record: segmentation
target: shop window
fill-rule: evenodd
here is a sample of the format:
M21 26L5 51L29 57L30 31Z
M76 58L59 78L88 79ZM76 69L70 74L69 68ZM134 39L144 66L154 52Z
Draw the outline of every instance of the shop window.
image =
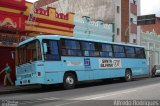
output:
M121 7L117 6L117 13L120 13L120 8Z
M118 27L117 29L117 35L121 34L120 33L120 29Z

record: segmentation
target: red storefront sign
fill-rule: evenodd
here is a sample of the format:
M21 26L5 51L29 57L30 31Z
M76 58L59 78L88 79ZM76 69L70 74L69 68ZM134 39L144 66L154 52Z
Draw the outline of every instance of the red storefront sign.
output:
M0 0L0 6L10 8L21 10L25 10L26 8L25 4L25 0Z
M1 3L1 1L12 4L21 5L25 6L25 0L0 0Z
M1 16L0 19L0 28L3 28L5 30L21 30L21 31L25 29L25 23L24 25L25 21L26 20L22 17L24 16L14 14L10 14L2 11L0 11Z

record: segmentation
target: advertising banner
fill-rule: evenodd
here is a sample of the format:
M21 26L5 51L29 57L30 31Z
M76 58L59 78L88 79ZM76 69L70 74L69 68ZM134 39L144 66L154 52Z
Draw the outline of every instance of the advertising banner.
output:
M103 69L110 68L122 68L121 61L120 59L99 59L99 68Z
M8 30L12 29L17 30L24 30L24 22L22 18L22 17L19 16L19 17L15 15L16 16L12 15L8 14L9 15L2 13L0 19L0 27L5 29Z

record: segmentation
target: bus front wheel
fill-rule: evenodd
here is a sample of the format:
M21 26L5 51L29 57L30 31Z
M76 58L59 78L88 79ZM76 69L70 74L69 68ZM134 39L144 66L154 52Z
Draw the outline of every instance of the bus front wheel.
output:
M130 70L126 70L125 75L125 81L127 81L127 82L132 80L132 74Z
M64 89L73 89L75 86L76 82L76 78L74 74L70 73L66 73L64 76L63 83Z

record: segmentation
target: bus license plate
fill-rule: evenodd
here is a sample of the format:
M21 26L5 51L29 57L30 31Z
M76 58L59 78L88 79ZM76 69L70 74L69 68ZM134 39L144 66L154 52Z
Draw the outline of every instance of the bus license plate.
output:
M27 82L27 80L23 80L23 84L26 84Z

